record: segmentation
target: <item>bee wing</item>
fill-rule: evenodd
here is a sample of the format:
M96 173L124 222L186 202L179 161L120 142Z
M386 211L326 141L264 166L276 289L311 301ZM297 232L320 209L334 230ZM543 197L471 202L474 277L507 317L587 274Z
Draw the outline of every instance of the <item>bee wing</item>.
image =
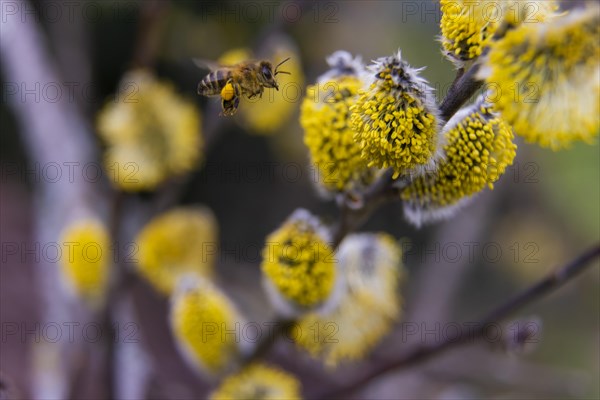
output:
M193 58L192 61L197 67L203 70L207 70L214 71L218 69L223 67L221 64L216 61L212 60L205 59L199 58Z

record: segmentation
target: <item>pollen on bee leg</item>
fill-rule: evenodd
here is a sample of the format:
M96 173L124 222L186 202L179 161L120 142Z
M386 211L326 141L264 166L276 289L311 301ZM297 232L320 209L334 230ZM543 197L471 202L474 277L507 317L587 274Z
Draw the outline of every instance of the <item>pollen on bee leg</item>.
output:
M221 96L223 100L229 101L233 98L235 94L235 90L231 82L228 82L223 88L221 91Z

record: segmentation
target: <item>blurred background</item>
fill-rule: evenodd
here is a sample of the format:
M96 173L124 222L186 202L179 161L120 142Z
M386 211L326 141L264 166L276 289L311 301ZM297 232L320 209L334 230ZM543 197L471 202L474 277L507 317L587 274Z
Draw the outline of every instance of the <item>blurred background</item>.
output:
M217 263L218 281L250 320L267 321L272 314L260 284L260 250L266 237L297 207L306 208L332 222L338 215L336 203L318 198L297 116L305 88L327 69L325 58L335 50L347 50L367 60L401 51L403 57L414 67L427 67L423 72L441 99L454 77L454 68L440 53L438 1L302 1L281 3L270 1L2 1L1 126L0 228L2 247L0 310L1 335L0 372L2 398L30 398L36 394L37 370L52 370L64 355L38 357L35 350L44 341L48 295L61 289L45 283L51 261L41 250L64 223L53 211L56 202L69 201L40 187L51 185L43 165L49 160L80 160L56 153L81 145L90 162L99 162L104 145L95 132L96 114L116 91L123 75L133 67L144 66L174 85L176 91L202 110L202 130L206 139L202 165L187 176L152 193L130 195L126 203L138 218L123 230L136 231L156 204L204 204L213 210L218 220L221 249ZM404 221L400 204L389 204L377 211L362 230L389 232L402 242L408 276L403 285L404 313L396 329L382 341L367 359L329 371L287 342L278 343L267 359L300 377L306 398L315 398L419 341L440 339L445 324L472 321L548 272L574 258L600 239L600 154L598 145L577 144L570 150L555 152L517 141L519 146L515 163L492 191L486 190L452 220L417 230ZM515 320L532 321L538 329L529 352L508 352L500 339L459 348L417 366L381 377L355 396L361 398L598 398L600 394L600 293L598 268L591 268L585 275L517 314ZM198 82L206 72L195 67L192 58L217 60L232 49L248 49L255 54L273 55L273 43L281 43L294 53L302 73L289 78L301 92L292 92L272 131L251 123L240 113L230 120L219 117L220 101L195 95ZM144 363L144 398L199 398L209 385L193 374L176 354L167 326L167 303L141 281L134 281L131 288L140 310L134 333L142 353L126 353ZM105 372L91 356L73 355L71 386L66 391L73 398L106 398ZM104 175L84 197L87 203L107 204L113 190ZM63 89L58 101L32 78L22 86L21 75L45 73ZM17 20L36 33L28 40L7 33L6 27ZM47 138L45 160L27 130L43 129ZM269 115L273 101L266 99L257 112ZM5 50L20 40L35 47ZM77 141L64 141L69 130L77 132ZM41 381L60 378L47 373ZM407 336L408 325L419 332ZM102 344L86 342L86 349Z

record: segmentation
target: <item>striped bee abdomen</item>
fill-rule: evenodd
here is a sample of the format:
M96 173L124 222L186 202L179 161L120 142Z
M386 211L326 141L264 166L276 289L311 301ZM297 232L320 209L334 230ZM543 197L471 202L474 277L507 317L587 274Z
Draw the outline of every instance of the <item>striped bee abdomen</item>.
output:
M197 94L206 96L219 95L222 89L230 78L231 75L230 71L217 70L212 72L207 75L199 82L197 90Z

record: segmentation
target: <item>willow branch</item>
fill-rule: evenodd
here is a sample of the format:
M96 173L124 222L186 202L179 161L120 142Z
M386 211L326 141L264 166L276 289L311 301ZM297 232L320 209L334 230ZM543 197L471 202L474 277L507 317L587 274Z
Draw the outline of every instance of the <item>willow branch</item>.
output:
M169 10L170 6L170 0L147 0L142 5L140 12L140 19L132 61L132 67L143 67L147 68L152 66L155 62L159 47L161 31L164 25L165 16Z
M250 364L252 362L260 359L267 354L278 338L288 333L288 332L294 325L296 321L292 319L277 319L274 324L274 328L267 337L256 346L252 353L242 359L240 365L242 366Z
M39 89L36 89L36 101L11 96L7 102L13 109L20 124L22 137L29 161L41 165L86 165L91 162L96 162L99 158L90 128L77 107L64 96L52 101L39 96ZM18 13L10 15L3 14L2 35L0 42L0 59L5 80L20 87L37 88L61 81L59 70L50 52L42 29L35 18L21 19ZM81 175L75 173L75 180L61 179L51 182L46 179L40 179L34 189L35 229L34 238L37 243L54 243L61 234L61 229L74 218L99 214L106 205L102 187L84 179ZM76 352L82 351L84 344L70 343L65 339L49 343L47 347L61 355L61 363L49 369L35 368L31 384L34 397L65 398L74 381L71 374L76 364ZM41 323L60 323L81 317L73 309L71 301L65 293L57 288L61 287L61 275L56 263L42 257L36 264L36 275L43 302L39 304L42 314ZM33 9L29 1L0 1L0 8L5 11L7 4L12 3L20 10Z
M118 309L123 302L133 280L133 275L122 262L121 257L116 257L116 261L113 267L113 280L106 297L106 304L101 319L106 335L105 385L107 393L110 398L117 397L117 380L121 377L115 376L117 360L119 359L118 350L115 342L118 332L115 331L113 323L117 320ZM131 65L135 68L150 68L154 63L157 55L164 18L170 7L170 1L149 0L143 4L140 11L140 20ZM116 254L122 254L120 238L124 237L122 234L124 210L127 197L126 193L117 189L112 192L113 198L110 220L110 233L115 243L116 249Z
M464 103L472 97L483 84L483 81L477 80L475 77L479 70L479 64L474 64L467 72L461 73L459 70L459 77L454 81L440 106L440 113L442 121L448 121L460 108Z
M16 391L16 389L9 378L0 370L0 400L9 399L18 399L22 398L21 394Z
M429 345L417 347L395 360L377 367L358 379L354 380L350 385L338 389L333 393L326 394L321 398L337 398L350 393L362 387L377 378L387 373L400 370L428 360L443 353L448 350L468 343L472 343L485 336L489 327L502 321L521 308L540 299L545 295L559 288L590 266L592 260L600 256L600 243L581 255L563 267L554 271L539 281L491 311L481 318L469 335L462 335L458 338L452 338Z
M396 181L392 178L394 172L388 168L363 194L343 195L340 206L340 216L337 223L332 230L332 247L337 248L346 235L360 228L379 207L387 202L398 198L400 189L404 183ZM459 72L447 95L440 106L441 114L447 118L451 117L479 88L482 84L473 80L479 66L474 65L466 73ZM254 360L267 353L276 341L276 337L268 337L258 344L253 353L242 361L243 366L250 360ZM293 321L291 324L281 324L284 328L275 333L280 335L286 333L286 329L293 325ZM458 99L449 99L455 95Z
M399 194L399 188L391 185L395 182L392 178L393 172L391 169L385 171L383 175L363 194L357 198L352 198L346 195L340 206L340 218L333 230L332 238L333 242L333 247L337 248L347 234L356 230L365 223L376 209L386 202L396 198Z
M105 365L105 385L108 397L115 397L116 391L115 376L116 350L115 343L116 333L113 324L115 317L116 305L124 293L123 287L124 273L122 266L118 258L113 266L113 274L114 281L110 286L106 298L106 304L101 317L103 328L106 333L105 338L105 352L106 356ZM120 254L119 241L120 225L125 197L125 193L118 191L113 193L112 208L110 213L109 228L111 237L114 240L116 248L116 254Z

